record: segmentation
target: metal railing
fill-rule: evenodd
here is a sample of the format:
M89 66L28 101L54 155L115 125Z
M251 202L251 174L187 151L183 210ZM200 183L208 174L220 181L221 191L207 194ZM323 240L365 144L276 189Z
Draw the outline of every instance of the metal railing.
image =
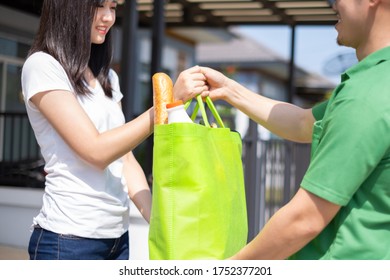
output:
M249 229L248 236L248 240L252 240L271 216L280 208L287 203L296 192L299 187L310 160L310 144L301 144L279 139L261 140L257 132L257 124L251 123L249 129L248 133L243 140L243 160L244 166Z

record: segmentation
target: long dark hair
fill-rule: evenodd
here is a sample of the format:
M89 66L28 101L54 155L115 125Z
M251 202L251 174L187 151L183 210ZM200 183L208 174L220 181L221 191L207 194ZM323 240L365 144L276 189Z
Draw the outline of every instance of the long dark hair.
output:
M42 9L39 29L31 48L29 52L29 55L39 51L45 52L56 58L65 70L77 94L86 94L90 92L85 82L84 74L88 66L100 83L107 97L112 97L112 88L108 77L109 69L112 58L112 53L111 30L107 34L103 44L91 44L91 29L97 7L103 4L104 0L44 0Z

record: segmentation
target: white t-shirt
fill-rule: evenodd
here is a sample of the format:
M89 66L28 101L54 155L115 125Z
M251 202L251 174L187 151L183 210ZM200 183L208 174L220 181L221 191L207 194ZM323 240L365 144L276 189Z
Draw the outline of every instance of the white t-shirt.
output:
M57 132L29 99L37 93L52 90L63 90L74 92L73 88L63 67L51 56L43 52L37 52L29 57L24 64L22 72L22 87L28 116L45 161L46 183L42 207L39 214L33 219L33 225L38 224L43 228L58 233L91 238L117 238L129 229L129 199L126 185L122 172L123 165L121 159L115 161L102 171L84 161L68 146ZM124 97L120 91L118 77L114 71L110 70L109 76L113 90L113 99L107 98L98 82L95 88L90 88L92 94L75 96L100 133L125 124L124 116L118 103Z

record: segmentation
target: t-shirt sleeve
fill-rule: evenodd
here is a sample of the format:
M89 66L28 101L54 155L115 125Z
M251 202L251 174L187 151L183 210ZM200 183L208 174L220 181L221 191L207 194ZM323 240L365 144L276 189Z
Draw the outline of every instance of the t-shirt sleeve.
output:
M330 104L326 116L323 120L316 123L316 131L319 141L312 155L310 164L301 184L303 188L329 201L339 205L346 205L357 190L376 167L388 150L390 139L388 135L390 124L389 114L378 99L370 98L373 94L367 92L367 97L361 98L355 98L353 87L351 92L346 92L339 96Z
M111 83L113 99L115 102L119 102L122 100L123 96L120 89L119 78L116 72L112 69L110 69L109 74L109 78Z
M60 90L73 91L71 84L65 71L58 61L51 56L43 52L39 52L32 55L27 59L23 67L22 72L22 86L24 98L26 102L30 100L31 97L38 93L47 91L56 90Z
M318 120L322 119L325 113L326 108L328 104L328 100L324 101L315 105L312 109L312 113L315 119Z

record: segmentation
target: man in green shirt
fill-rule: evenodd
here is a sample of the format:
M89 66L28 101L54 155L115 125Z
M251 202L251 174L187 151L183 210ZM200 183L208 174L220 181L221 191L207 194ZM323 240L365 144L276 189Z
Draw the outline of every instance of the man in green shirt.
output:
M288 103L272 100L254 93L216 71L209 68L201 67L209 86L209 95L214 99L222 99L244 112L252 119L279 136L289 140L306 143L312 142L312 155L310 165L295 196L271 218L258 235L246 246L230 259L390 259L390 0L336 0L333 6L339 20L335 27L338 33L338 44L355 48L359 63L345 72L342 76L341 84L335 89L330 100L311 109L303 109Z

